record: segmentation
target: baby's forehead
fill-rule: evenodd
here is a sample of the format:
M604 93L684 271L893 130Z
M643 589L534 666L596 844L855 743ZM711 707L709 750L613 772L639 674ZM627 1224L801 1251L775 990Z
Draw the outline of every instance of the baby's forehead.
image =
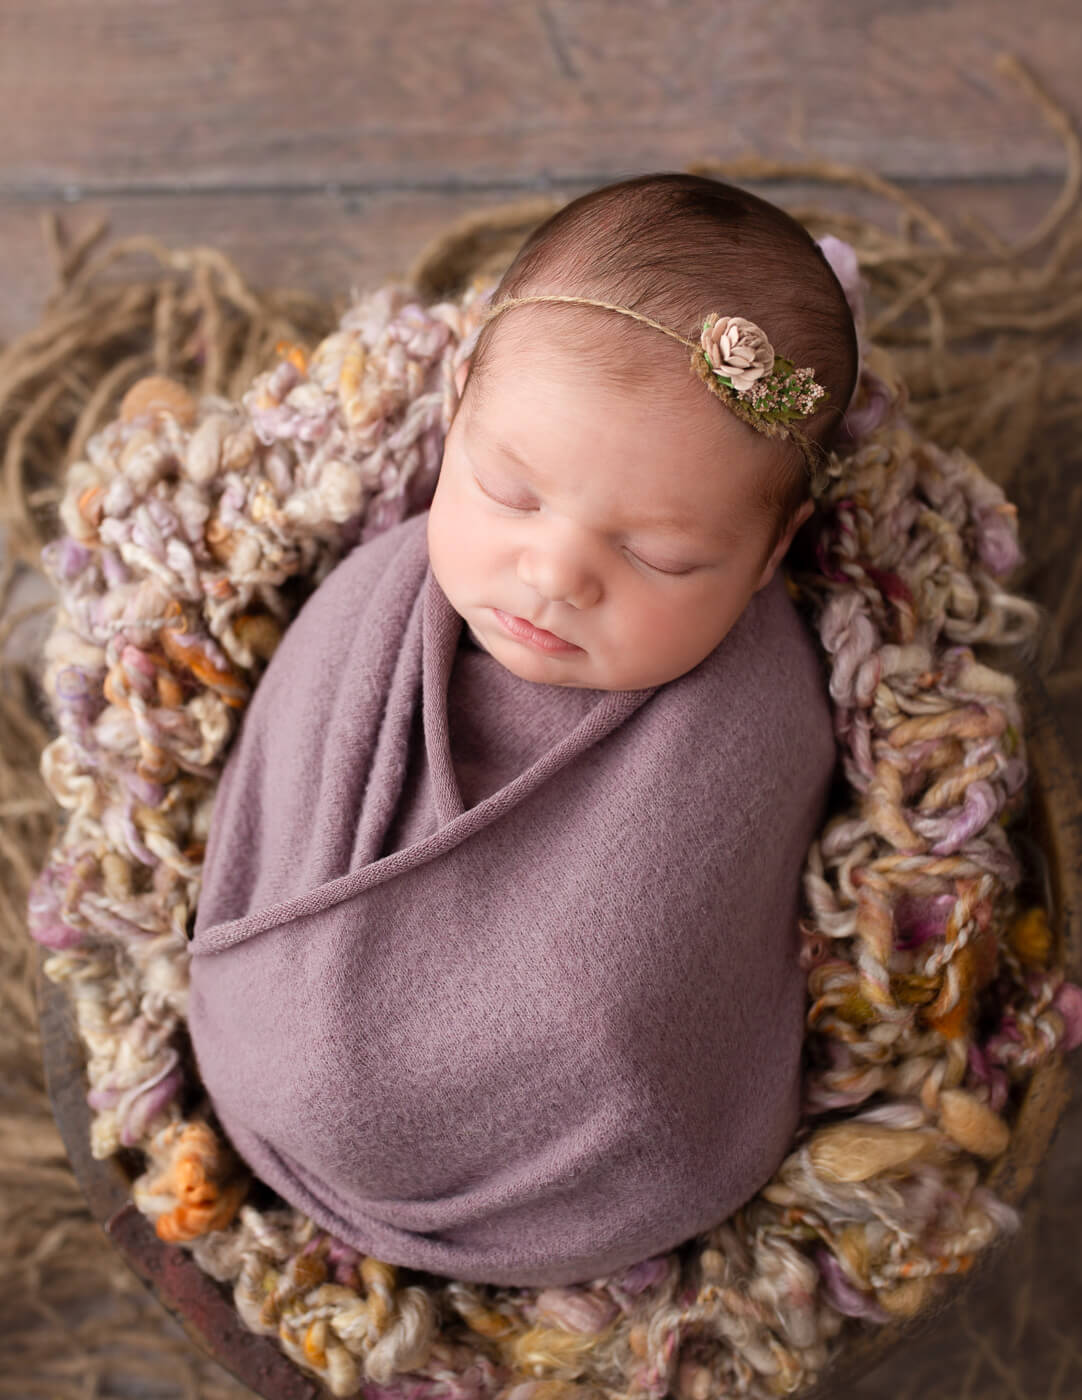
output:
M658 451L656 471L637 469L638 499L642 508L673 509L672 467L677 455L692 475L693 510L708 504L712 518L717 508L729 522L739 522L741 536L764 518L762 480L780 471L772 446L712 397L693 374L684 382L678 372L654 371L644 387L620 386L584 367L583 373L567 372L567 365L535 369L531 346L516 367L512 348L519 338L503 343L506 358L495 357L490 376L488 360L475 395L467 389L462 407L469 440L495 446L514 464L529 470L534 448L549 439L564 441L567 418L556 412L557 396L565 382L574 390L575 419L603 429L625 414L646 429L641 436L633 426L630 448L618 438L618 449ZM528 394L531 411L523 412ZM596 399L596 416L589 408Z

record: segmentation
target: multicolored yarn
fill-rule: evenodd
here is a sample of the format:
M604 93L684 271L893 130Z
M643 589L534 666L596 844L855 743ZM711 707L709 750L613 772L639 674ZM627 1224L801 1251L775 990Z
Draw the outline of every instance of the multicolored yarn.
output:
M148 1161L131 1194L160 1237L188 1249L201 1269L230 1287L244 1325L270 1337L336 1396L553 1399L591 1394L696 1400L715 1394L778 1396L815 1380L857 1327L911 1317L936 1301L945 1283L1019 1226L1019 1213L982 1184L984 1167L1009 1145L1013 1104L1037 1066L1082 1042L1082 989L1064 980L1044 910L1018 907L1021 867L1009 830L1024 803L1028 768L1015 680L976 659L974 646L1032 637L1037 609L999 584L1019 560L1014 508L966 455L917 438L905 422L885 354L868 346L850 431L875 400L896 410L831 465L812 571L789 574L789 590L821 641L847 788L807 856L804 931L809 1000L804 1116L790 1155L756 1198L700 1238L589 1286L537 1289L476 1285L408 1271L345 1247L290 1207L258 1209L248 1197L253 1178L217 1129L186 1052L187 944L218 775L247 700L303 598L353 546L429 503L456 397L453 373L470 352L491 287L476 281L461 302L422 306L408 287L388 286L359 300L310 356L295 345L234 404L160 379L140 381L69 473L60 514L66 532L42 553L60 596L43 679L60 733L43 752L40 771L68 820L29 901L31 935L52 950L45 974L68 985L87 1052L94 1157L137 1147Z

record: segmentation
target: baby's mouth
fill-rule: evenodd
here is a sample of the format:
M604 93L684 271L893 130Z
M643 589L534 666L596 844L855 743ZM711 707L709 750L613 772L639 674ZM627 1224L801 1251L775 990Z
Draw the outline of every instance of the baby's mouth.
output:
M536 627L526 619L508 614L497 608L491 609L506 632L522 642L548 652L580 651L580 648L551 632Z

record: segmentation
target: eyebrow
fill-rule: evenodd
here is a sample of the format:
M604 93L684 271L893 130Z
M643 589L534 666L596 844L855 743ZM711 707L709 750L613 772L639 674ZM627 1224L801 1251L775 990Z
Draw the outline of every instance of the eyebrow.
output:
M651 528L678 531L689 537L700 538L701 522L689 516L678 514L671 514L655 518L648 522L628 527L631 531ZM533 475L530 466L509 444L493 437L483 428L479 428L475 422L470 422L471 432L479 432L495 450L514 463L528 476ZM716 530L722 544L735 545L740 544L745 534L738 525L726 524Z

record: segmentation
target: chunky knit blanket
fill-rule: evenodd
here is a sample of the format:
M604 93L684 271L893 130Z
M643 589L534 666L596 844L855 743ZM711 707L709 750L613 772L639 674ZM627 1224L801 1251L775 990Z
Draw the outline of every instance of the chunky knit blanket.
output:
M426 509L483 288L476 284L462 299L426 306L411 288L389 287L359 299L311 354L294 345L235 402L159 379L139 382L69 471L60 511L64 532L42 554L60 599L43 677L59 733L42 754L41 771L67 822L30 895L30 933L51 951L45 974L71 987L87 1058L94 1155L138 1150L145 1163L131 1196L158 1231L229 1289L240 1317L342 1396L559 1396L780 1395L817 1376L854 1331L927 1312L947 1284L1019 1223L1019 1213L994 1192L990 1170L1008 1154L1025 1088L1051 1057L1082 1042L1082 994L1066 975L1044 908L1019 901L1023 867L1013 829L1026 801L1026 728L1015 677L981 649L1032 638L1037 610L1004 586L1019 558L1013 505L967 454L921 438L905 420L905 393L884 352L865 344L861 377L814 539L791 563L790 582L826 665L843 785L804 862L801 958L807 978L802 1120L776 1173L750 1201L682 1246L587 1285L502 1286L407 1270L356 1247L260 1185L215 1122L185 1036L193 966L187 935L200 907L204 856L221 774L248 703L307 597L354 548ZM834 238L835 265L858 298L854 257Z

